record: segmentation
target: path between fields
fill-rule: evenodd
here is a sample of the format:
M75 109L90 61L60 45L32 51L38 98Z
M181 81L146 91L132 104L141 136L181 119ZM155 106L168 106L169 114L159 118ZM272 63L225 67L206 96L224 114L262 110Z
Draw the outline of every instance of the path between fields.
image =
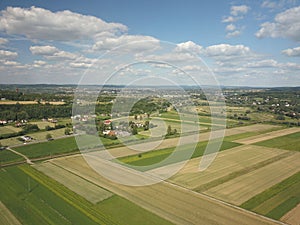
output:
M25 162L31 165L33 165L33 163L28 157L21 153L14 150L10 148L8 148L6 149L14 153L15 154L16 154L22 157L27 161Z

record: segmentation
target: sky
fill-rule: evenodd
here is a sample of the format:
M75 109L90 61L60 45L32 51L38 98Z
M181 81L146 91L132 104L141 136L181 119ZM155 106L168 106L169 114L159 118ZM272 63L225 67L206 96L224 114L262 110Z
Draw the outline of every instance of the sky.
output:
M193 0L178 1L164 0L140 1L134 0L130 1L114 0L107 1L97 0L82 1L76 0L52 1L32 0L0 0L0 84L31 84L76 84L80 83L99 84L107 83L116 84L126 84L151 76L171 82L182 84L193 79L202 84L218 84L228 86L300 86L300 0L260 0L256 1L220 0L201 1Z

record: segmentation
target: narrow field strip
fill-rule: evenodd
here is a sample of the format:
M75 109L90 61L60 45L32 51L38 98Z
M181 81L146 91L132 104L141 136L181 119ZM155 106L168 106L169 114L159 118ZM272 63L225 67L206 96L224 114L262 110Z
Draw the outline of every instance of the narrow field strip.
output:
M289 128L281 130L273 131L268 133L262 134L252 137L241 139L235 141L242 144L251 144L267 140L275 138L298 132L300 132L300 128L296 127L292 127L294 128Z
M21 225L21 224L12 213L8 210L4 204L0 201L0 224L5 225Z
M210 189L204 193L215 197L230 203L237 205L239 205L265 190L282 181L292 175L300 171L300 153L296 152L293 152L294 154L281 160L275 162L263 167L236 178Z
M48 176L62 184L66 187L83 197L90 202L94 204L95 204L108 198L112 196L113 195L111 192L107 191L102 188L79 177L51 163L40 163L42 164L37 164L33 167L42 172Z

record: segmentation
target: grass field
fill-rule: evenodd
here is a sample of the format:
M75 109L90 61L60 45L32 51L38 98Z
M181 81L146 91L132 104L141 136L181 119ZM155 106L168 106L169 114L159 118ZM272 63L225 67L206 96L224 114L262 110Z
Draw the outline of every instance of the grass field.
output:
M128 224L135 225L145 224L146 225L158 224L165 225L171 225L172 223L152 213L121 197L116 195L114 195L106 199L102 199L102 201L92 205L88 204L88 210L92 210L100 213L114 219L117 224L121 224L128 225ZM99 184L95 183L92 183L85 178L81 178L66 170L64 170L64 174L71 177L75 176L79 179L81 180L77 185L84 191L83 189L86 189L84 195L87 196L92 197L89 193L90 189L85 184L87 183L81 183L84 181L99 188ZM57 173L61 173L62 169L58 166L54 166L52 172L57 179ZM45 163L47 168L49 164L54 165L49 162ZM81 224L80 222L75 224ZM105 224L111 224L110 222ZM98 224L103 224L102 222ZM65 184L65 180L63 183ZM94 197L99 198L95 196Z
M247 138L252 137L259 135L264 134L267 132L275 131L284 129L286 127L280 126L273 126L275 127L270 127L265 130L261 130L246 132L242 132L238 134L233 135L225 137L224 140L227 141L234 141Z
M267 164L270 159L275 159L279 156L285 153L285 151L281 150L262 147L250 146L246 146L242 145L219 153L216 158L208 169L199 173L199 165L200 159L194 159L189 161L186 165L181 171L171 178L171 181L182 186L186 187L190 189L194 189L201 192L225 182L227 180L229 180L239 176L257 168L260 164L265 165L263 162ZM164 168L160 168L157 172L161 169L163 173Z
M1 104L6 105L15 105L17 103L26 105L31 104L38 104L38 102L36 101L0 101L0 106ZM45 104L48 103L52 105L62 105L66 103L64 102L55 102L52 101L48 102L41 102L41 104Z
M124 157L118 159L122 162L129 164L129 165L142 166L152 165L153 164L158 163L168 157L174 150L174 148L166 148L168 149L156 150L152 151L141 154ZM186 150L188 150L194 146L189 144L188 144L180 147L180 150L176 154L176 158L174 158L174 161L167 162L169 163L167 164L179 162L186 159L183 155L184 155ZM194 158L199 157L203 155L207 145L207 142L199 142L196 147L194 153L193 153L191 158ZM239 144L231 142L223 142L220 151L232 148L233 147L238 146Z
M275 219L279 219L288 212L292 209L298 204L300 203L300 171L279 183L273 186L250 199L241 205L241 207L245 208L270 217Z
M39 143L35 143L14 147L13 149L25 155L30 158L48 157L49 156L66 153L75 152L79 152L77 144L75 137L71 136L73 137L68 137L64 138L56 139L52 141L41 142ZM84 138L80 138L80 146L83 148L93 148L97 146L99 140L98 137L91 135L85 135ZM109 146L115 144L119 144L119 140L112 140L105 138L101 138L103 144Z
M45 129L46 126L54 127L55 125L56 124L45 121L33 121L35 122L30 122L30 124L36 124L39 128L40 129Z
M63 169L53 164L49 163L42 163L34 166L34 168L35 168L62 184L71 190L83 197L90 202L94 204L95 204L108 198L112 196L113 195L112 193L105 190L100 187L85 180L75 175L70 173Z
M0 200L0 224L7 225L21 225L21 224L15 217L6 207Z
M74 137L69 137L67 138L57 139L52 141L44 142L33 144L29 144L18 147L12 148L15 150L25 155L30 158L35 158L53 155L58 154L71 152L75 151L79 151L75 141Z
M215 187L210 189L204 193L234 204L239 205L246 201L265 190L282 181L292 175L296 173L300 170L299 163L300 165L300 153L294 152L292 155L267 165L263 167L245 174L221 184Z
M290 134L279 137L264 141L256 143L256 145L274 147L283 149L296 151L300 151L300 132L298 132L296 133Z
M28 167L11 167L1 170L0 174L2 182L0 183L1 189L0 195L1 200L23 225L40 224L97 224L97 222L104 222L105 220L104 215L102 220L93 218L90 213L86 215L80 207L84 207L84 199L79 198L73 193L58 183L49 179L44 175L27 166ZM56 195L60 192L61 196ZM22 170L26 169L26 173Z
M24 158L8 150L2 150L4 151L0 151L0 165L3 164L15 162L19 162L24 161Z
M8 125L9 126L0 126L0 135L5 134L15 133L21 131L22 129L20 128Z

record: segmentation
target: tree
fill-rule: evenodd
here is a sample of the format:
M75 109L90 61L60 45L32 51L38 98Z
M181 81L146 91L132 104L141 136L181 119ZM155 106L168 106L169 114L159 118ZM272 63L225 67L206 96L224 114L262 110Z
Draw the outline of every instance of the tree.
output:
M134 119L137 120L137 115L134 115Z
M150 124L148 120L146 122L145 120L144 129L145 130L149 130L149 124Z
M49 140L53 139L52 135L49 133L46 134L46 139Z
M64 132L66 136L67 135L70 135L71 134L71 130L68 128L66 128Z
M132 135L134 135L138 134L138 131L136 126L133 126L132 131Z
M167 129L167 135L171 135L172 133L172 129L170 124Z

